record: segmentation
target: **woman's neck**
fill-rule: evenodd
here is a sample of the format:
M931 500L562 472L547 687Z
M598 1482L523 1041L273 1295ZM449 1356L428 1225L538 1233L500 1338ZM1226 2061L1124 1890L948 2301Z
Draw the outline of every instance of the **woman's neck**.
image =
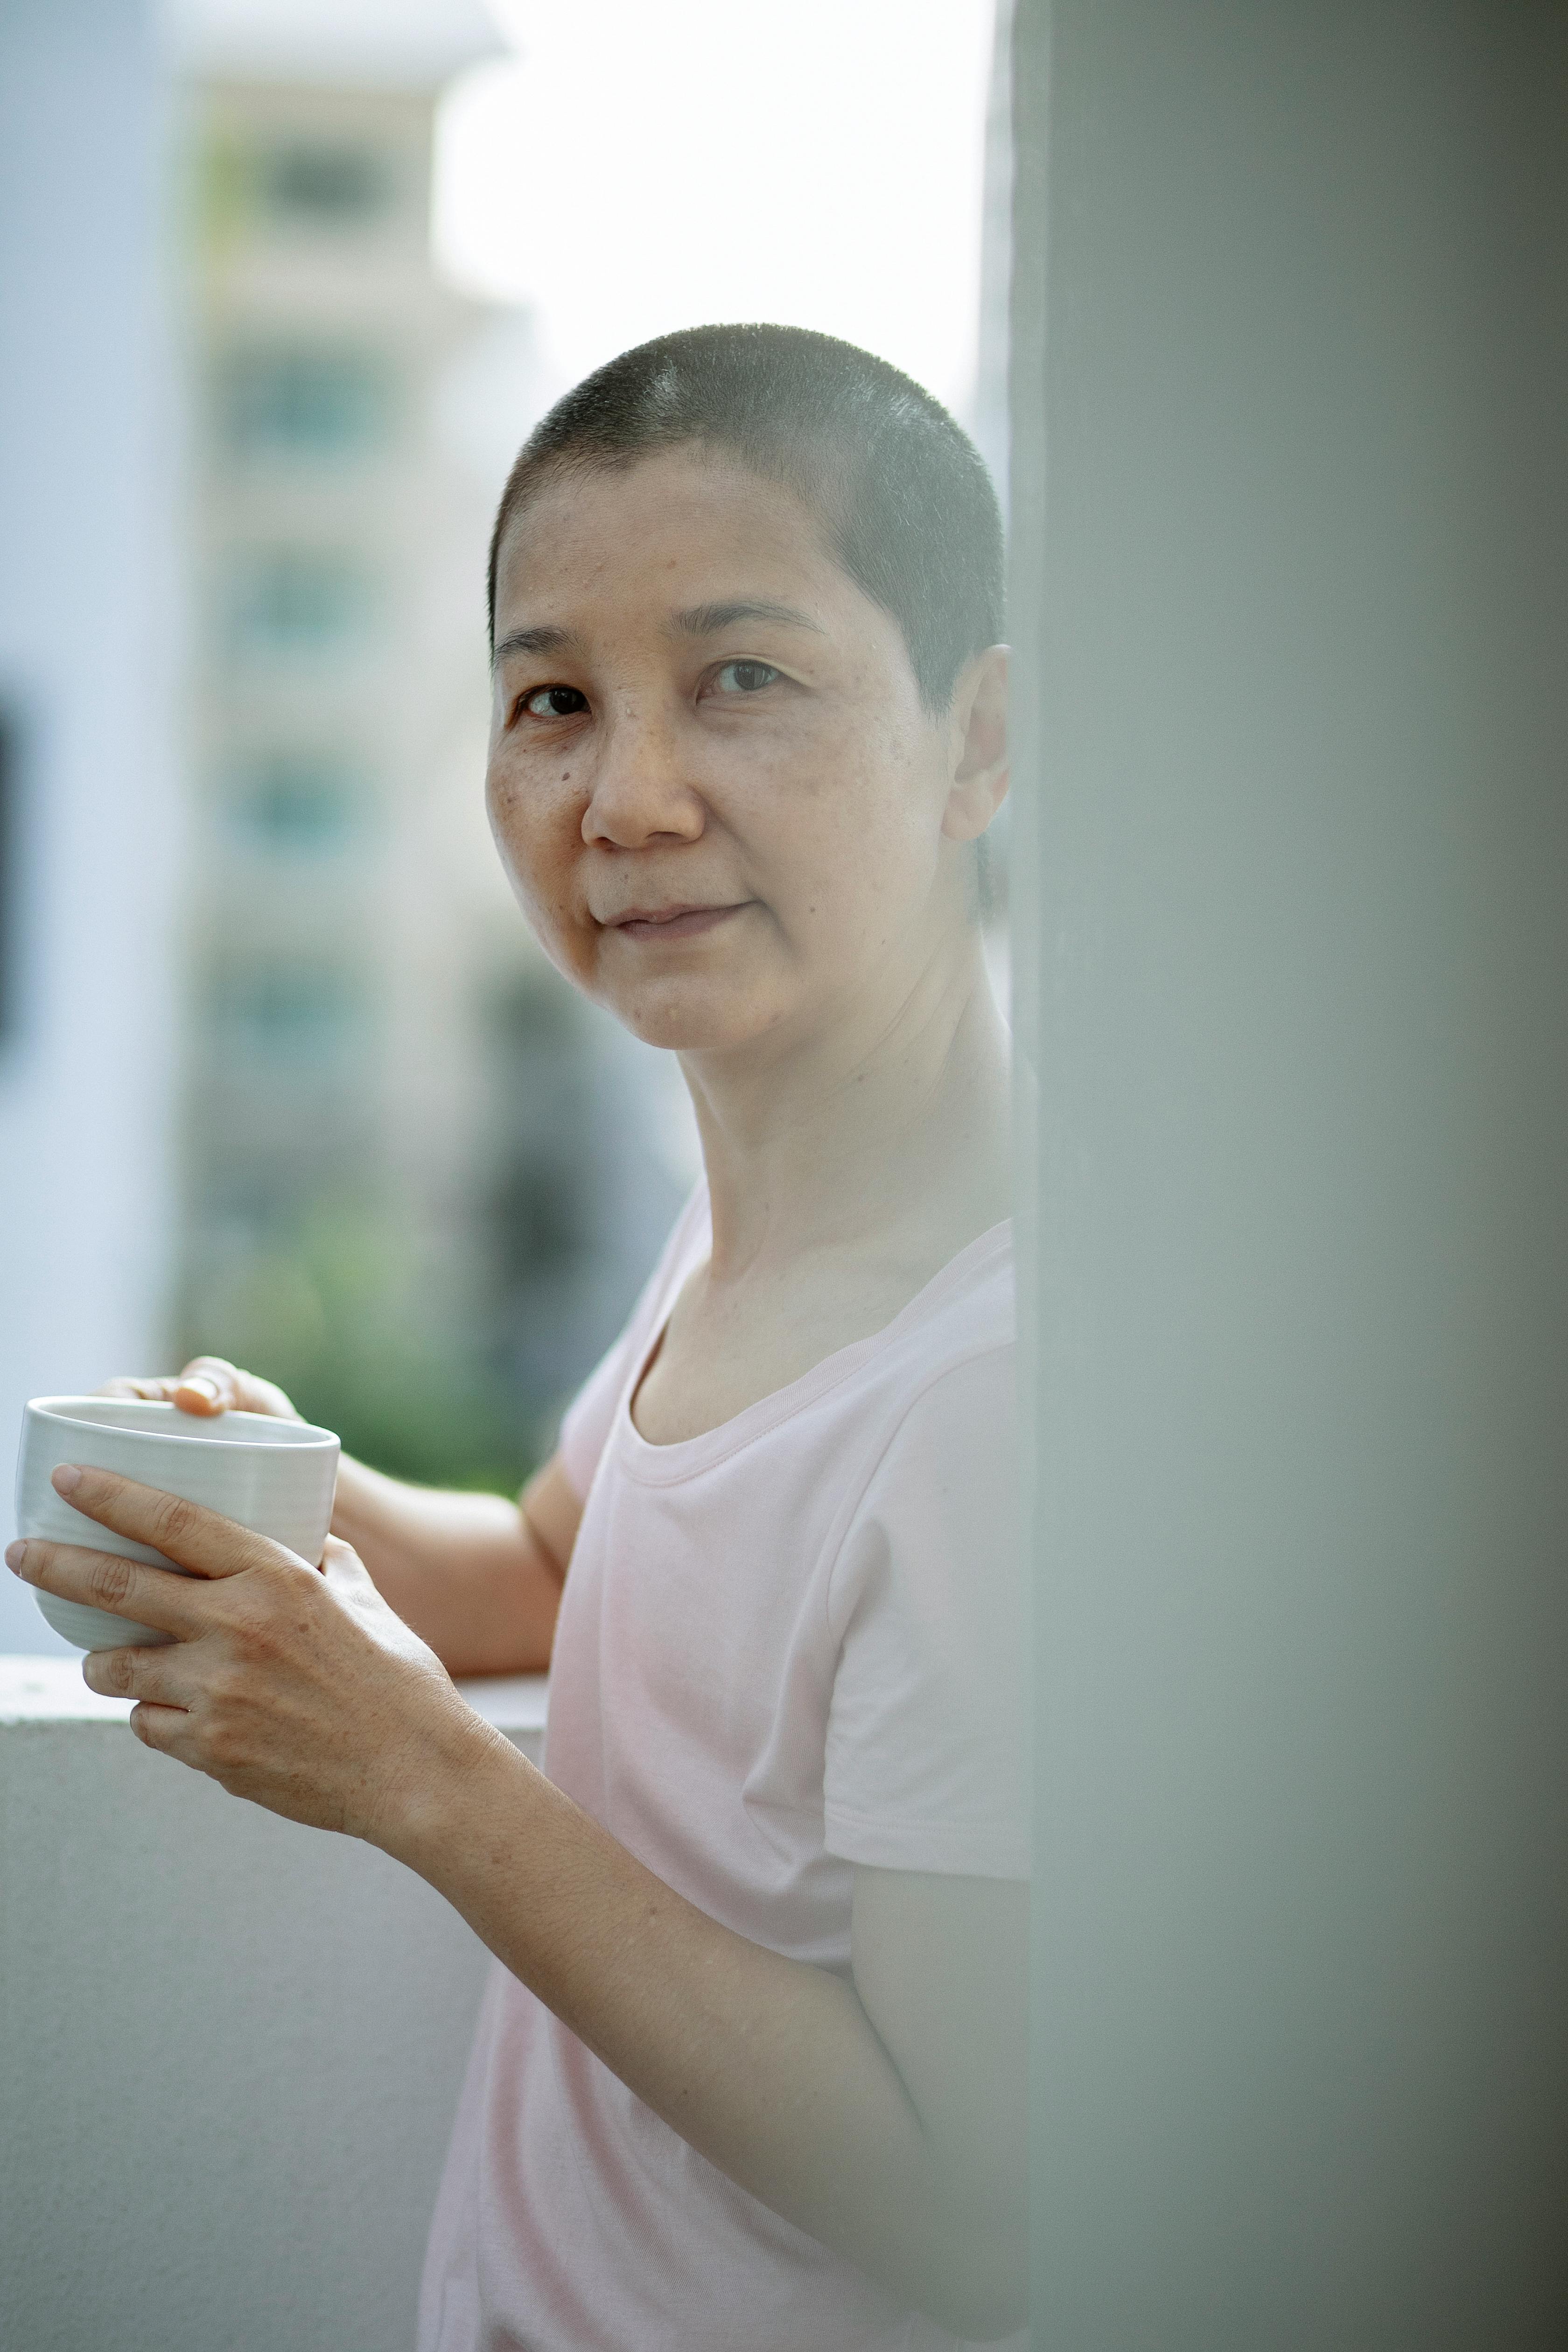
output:
M683 1061L698 1118L713 1213L712 1278L721 1284L777 1269L805 1252L872 1251L893 1259L939 1264L1009 1212L1009 1041L990 990L978 934L967 933L960 950L921 971L899 993L826 1028L794 1053L713 1064L697 1055Z

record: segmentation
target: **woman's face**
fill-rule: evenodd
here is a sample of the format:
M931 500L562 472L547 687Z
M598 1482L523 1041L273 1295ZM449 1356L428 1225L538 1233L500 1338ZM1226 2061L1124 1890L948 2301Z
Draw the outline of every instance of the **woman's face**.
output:
M804 1043L830 1024L889 1015L965 921L964 837L980 828L952 813L963 723L923 709L899 625L858 590L827 552L817 520L792 493L726 461L679 449L548 485L508 528L498 565L495 687L488 777L489 820L518 898L558 968L647 1042L692 1053Z

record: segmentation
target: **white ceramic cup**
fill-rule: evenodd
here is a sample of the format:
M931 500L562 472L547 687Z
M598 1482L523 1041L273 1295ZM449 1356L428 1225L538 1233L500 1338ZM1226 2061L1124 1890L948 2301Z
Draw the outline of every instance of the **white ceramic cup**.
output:
M16 1509L17 1534L113 1553L153 1566L175 1567L164 1556L80 1515L54 1490L49 1475L62 1462L103 1468L201 1505L280 1543L313 1566L320 1564L330 1527L340 1450L337 1435L310 1424L235 1411L205 1418L184 1413L169 1402L68 1396L36 1399L26 1406L17 1465ZM38 1608L54 1631L84 1651L166 1643L173 1636L106 1612L36 1591Z

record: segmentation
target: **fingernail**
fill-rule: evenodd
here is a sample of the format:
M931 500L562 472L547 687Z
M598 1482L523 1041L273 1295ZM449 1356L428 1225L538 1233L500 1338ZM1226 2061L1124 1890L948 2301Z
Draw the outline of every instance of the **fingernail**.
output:
M55 1468L51 1474L51 1482L57 1492L62 1495L69 1495L79 1486L82 1473L78 1465L63 1464Z
M7 1566L15 1571L19 1571L26 1555L26 1543L19 1538L6 1547L5 1557Z
M181 1389L198 1393L207 1398L209 1402L217 1402L219 1396L219 1390L216 1381L206 1376L195 1376L180 1382Z

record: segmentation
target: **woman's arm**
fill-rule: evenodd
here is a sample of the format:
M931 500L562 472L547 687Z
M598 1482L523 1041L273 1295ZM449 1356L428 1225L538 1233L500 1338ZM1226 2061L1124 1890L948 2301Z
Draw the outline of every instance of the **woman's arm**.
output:
M344 1454L340 1462L331 1531L356 1550L380 1592L455 1675L540 1672L548 1667L562 1589L583 1508L556 1456L536 1475L516 1503L500 1496L421 1488L386 1476ZM282 1389L221 1359L203 1355L190 1361L179 1375L124 1377L110 1381L100 1392L171 1402L199 1419L234 1409L297 1422L300 1416Z
M730 2179L964 2340L991 2340L1020 2327L1026 2313L1026 1888L1008 1882L861 1869L855 1875L852 1982L750 1942L682 1899L512 1750L455 1748L445 1770L390 1803L377 1840L441 1892L500 1958L631 2090Z
M340 1470L331 1530L359 1554L382 1596L455 1675L540 1672L549 1665L556 1617L582 1507L556 1455L533 1477L516 1504L496 1495L427 1490L395 1481L345 1456Z
M730 2178L963 2337L998 2336L1023 2315L1023 1891L1005 1883L859 1870L854 1895L853 1982L751 1943L675 1894L463 1704L432 1654L392 1612L347 1545L331 1540L322 1574L216 1514L96 1469L55 1474L75 1508L179 1561L189 1579L110 1555L29 1539L6 1554L25 1580L170 1633L170 1646L96 1653L83 1665L91 1688L138 1700L131 1720L138 1737L284 1816L363 1837L414 1868L452 1902L491 1948L634 2092Z

